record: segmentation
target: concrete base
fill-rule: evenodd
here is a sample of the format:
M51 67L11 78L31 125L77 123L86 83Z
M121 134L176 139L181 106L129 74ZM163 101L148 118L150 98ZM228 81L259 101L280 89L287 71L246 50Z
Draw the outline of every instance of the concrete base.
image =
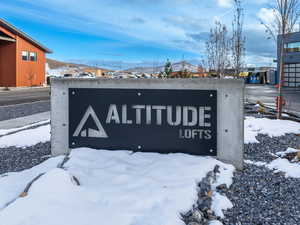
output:
M238 169L243 169L244 131L244 81L235 79L215 79L211 78L185 79L130 79L80 78L52 78L51 81L51 139L52 155L58 155L68 153L70 150L68 146L68 125L69 121L68 114L68 103L69 105L68 92L68 88L97 88L142 89L177 89L208 90L217 90L218 96L217 104L218 114L217 120L218 126L217 141L218 151L217 158L224 162L233 164Z

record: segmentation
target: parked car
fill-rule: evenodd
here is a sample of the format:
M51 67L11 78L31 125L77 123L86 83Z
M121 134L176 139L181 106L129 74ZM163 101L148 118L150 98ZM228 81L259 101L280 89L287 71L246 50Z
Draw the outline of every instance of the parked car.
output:
M79 76L77 77L82 78L94 78L95 76L89 73L81 73L77 75Z

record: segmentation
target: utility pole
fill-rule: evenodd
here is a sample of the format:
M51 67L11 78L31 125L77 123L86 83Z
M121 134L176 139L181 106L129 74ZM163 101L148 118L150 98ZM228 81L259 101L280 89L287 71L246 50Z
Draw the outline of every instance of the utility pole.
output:
M277 119L281 119L282 113L282 105L283 101L282 88L284 77L284 58L283 60L284 54L284 41L286 36L284 30L285 32L285 23L283 23L281 40L280 53L280 67L279 80L278 93L277 104L278 108L277 115Z

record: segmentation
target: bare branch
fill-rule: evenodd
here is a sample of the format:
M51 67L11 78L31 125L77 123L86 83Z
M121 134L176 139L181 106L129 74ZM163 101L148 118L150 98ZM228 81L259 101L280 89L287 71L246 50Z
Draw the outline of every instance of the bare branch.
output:
M206 48L208 59L208 64L210 72L212 70L216 72L218 77L224 76L225 72L225 68L226 70L230 65L230 60L229 56L230 44L228 37L228 32L226 26L220 23L221 22L216 22L215 24L215 28L210 30L210 35L208 40L206 43Z
M244 64L243 60L245 53L245 38L243 34L243 21L244 17L243 10L241 3L241 0L234 0L235 7L235 11L234 18L232 25L232 36L231 45L232 59L233 67L235 71L235 75L238 76L242 70L243 64Z

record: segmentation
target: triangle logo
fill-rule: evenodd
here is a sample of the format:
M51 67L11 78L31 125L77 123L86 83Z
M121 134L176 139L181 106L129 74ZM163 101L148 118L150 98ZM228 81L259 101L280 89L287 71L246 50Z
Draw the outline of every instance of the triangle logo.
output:
M80 122L75 131L73 135L73 137L81 137L100 138L108 138L108 136L103 127L100 121L95 112L91 106L89 106L83 117ZM90 116L91 116L95 123L97 127L97 130L91 128L83 129L86 123Z

